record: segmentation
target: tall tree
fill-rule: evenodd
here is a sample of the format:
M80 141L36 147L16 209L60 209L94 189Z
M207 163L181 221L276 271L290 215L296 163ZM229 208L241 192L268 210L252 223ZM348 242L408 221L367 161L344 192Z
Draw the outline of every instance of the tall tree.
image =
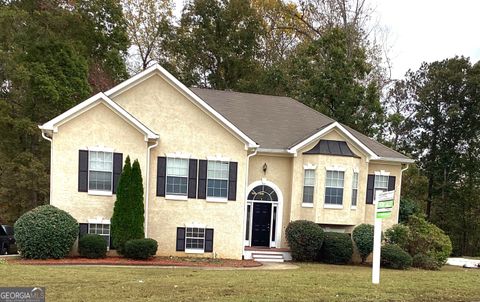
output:
M132 167L130 159L128 155L127 157L117 186L116 199L111 220L111 230L112 242L115 249L121 253L123 251L124 245L127 241L131 239L132 223L132 211L133 209L130 203L132 194L131 190L132 174Z

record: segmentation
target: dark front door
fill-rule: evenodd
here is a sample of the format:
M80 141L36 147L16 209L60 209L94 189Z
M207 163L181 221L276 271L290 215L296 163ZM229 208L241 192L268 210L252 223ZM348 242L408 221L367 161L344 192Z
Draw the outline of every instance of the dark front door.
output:
M252 231L252 246L263 246L270 247L270 230L272 203L254 203L253 206Z

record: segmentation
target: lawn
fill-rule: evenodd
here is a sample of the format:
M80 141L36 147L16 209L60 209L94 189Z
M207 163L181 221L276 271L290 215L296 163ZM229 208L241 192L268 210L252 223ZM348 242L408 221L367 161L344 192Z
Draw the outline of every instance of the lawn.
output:
M380 286L373 286L370 282L371 276L369 267L349 266L338 266L318 264L301 264L299 269L278 271L244 269L238 270L211 270L178 268L174 269L166 269L150 267L142 268L127 267L43 266L5 264L0 266L1 277L0 286L46 286L47 301L116 301L120 300L143 301L311 301L480 301L480 270L468 269L447 266L440 271L425 271L413 269L408 271L399 271L382 269Z

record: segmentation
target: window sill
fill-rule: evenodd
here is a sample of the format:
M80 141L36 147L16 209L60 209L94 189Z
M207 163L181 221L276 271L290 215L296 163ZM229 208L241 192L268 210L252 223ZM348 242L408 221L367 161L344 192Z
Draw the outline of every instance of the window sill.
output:
M113 196L112 192L110 191L105 191L93 190L89 190L88 193L88 195L101 196Z
M324 208L329 209L343 209L343 205L328 204L324 204Z
M302 207L307 208L313 208L313 203L302 203Z
M357 206L351 206L351 210L356 210L357 208Z
M204 252L204 250L202 249L185 249L185 253L196 254L203 254Z
M181 195L166 195L165 198L167 200L173 200L182 201L186 201L188 200L187 196Z
M228 201L228 199L227 198L215 197L207 197L206 200L208 202L223 203L227 203Z

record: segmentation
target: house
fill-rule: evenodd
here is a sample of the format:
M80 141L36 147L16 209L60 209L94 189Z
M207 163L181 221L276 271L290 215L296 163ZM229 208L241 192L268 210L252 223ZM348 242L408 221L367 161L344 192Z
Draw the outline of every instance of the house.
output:
M199 254L206 257L251 258L255 251L281 251L288 247L284 231L290 221L304 219L316 222L327 230L350 233L359 223L373 223L373 198L375 191L395 190L394 214L383 222L386 227L397 223L402 172L413 160L314 110L291 98L186 87L159 65L155 65L107 91L95 95L41 126L42 136L51 142L51 204L68 212L81 223L81 233L97 233L110 240L110 219L114 205L116 188L124 160L128 154L132 160L138 159L142 170L145 189L145 236L159 241L158 255L174 255Z

